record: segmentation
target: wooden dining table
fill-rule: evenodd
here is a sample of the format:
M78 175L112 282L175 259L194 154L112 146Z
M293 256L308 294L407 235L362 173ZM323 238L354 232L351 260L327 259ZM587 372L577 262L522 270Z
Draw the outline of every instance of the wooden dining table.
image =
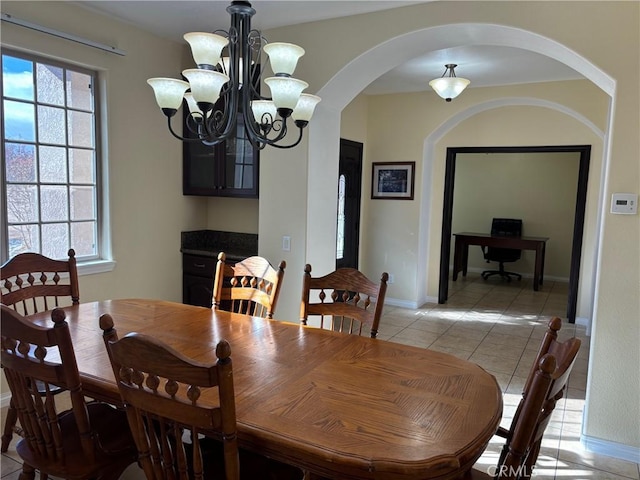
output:
M481 454L498 427L502 412L502 395L495 378L476 364L445 353L381 340L329 331L276 320L270 320L159 300L122 299L85 303L64 308L71 333L85 395L117 405L121 402L98 323L101 314L111 314L120 338L133 331L151 335L197 361L214 364L216 343L224 338L231 344L239 440L240 446L300 467L311 473L335 479L454 479L470 469ZM51 325L50 311L29 317L38 325Z

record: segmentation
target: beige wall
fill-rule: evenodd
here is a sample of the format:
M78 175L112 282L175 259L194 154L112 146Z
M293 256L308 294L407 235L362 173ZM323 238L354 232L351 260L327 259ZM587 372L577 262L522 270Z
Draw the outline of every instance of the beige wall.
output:
M394 274L396 282L389 286L387 296L397 304L420 304L427 299L434 300L438 297L442 212L446 148L469 146L591 145L592 149L581 271L584 277L579 286L578 317L591 318L593 293L592 279L595 263L599 187L601 179L603 143L598 125L606 125L607 97L589 81L575 81L505 87L469 89L449 105L432 92L368 96L366 158L364 169L363 225L362 234L368 243L361 245L362 268L370 274L386 271ZM416 196L413 202L369 199L371 161L416 161ZM571 111L574 115L549 107L521 105L498 105L466 117L467 110L504 98L530 102L550 102L562 98L563 104L552 104ZM447 133L429 150L426 145L435 130L448 119L455 119ZM431 233L427 240L428 256L423 264L419 259L421 222ZM421 290L418 278L426 271L426 288ZM553 257L562 257L562 253L553 252L547 264L556 263ZM389 122L389 112L403 112L395 115L399 120ZM428 219L424 220L424 211L428 212ZM584 121L577 120L575 116L584 117ZM350 105L344 113L352 111Z
M582 280L591 284L594 294L586 303L593 304L591 359L584 429L585 440L613 445L624 444L637 454L640 444L640 351L639 256L639 217L613 216L607 212L610 192L638 192L639 79L639 3L631 2L442 2L412 6L373 14L283 28L268 33L271 40L286 39L304 46L307 52L299 67L299 75L309 81L311 92L318 91L323 98L309 129L307 196L296 197L293 203L306 200L310 219L303 231L309 240L290 255L330 269L333 261L331 246L335 237L335 213L322 211L320 198L335 197L335 184L340 112L377 76L424 51L487 42L533 50L565 62L585 75L594 85L567 88L557 85L512 86L499 89L471 88L449 105L427 97L382 99L368 102L367 162L423 158L431 170L419 168L417 173L426 189L416 194L423 211L410 204L400 207L396 201L362 206L367 215L366 235L372 243L368 254L373 262L362 262L372 271L386 270L390 255L397 256L395 270L415 279L407 288L432 290L437 283L437 265L439 258L441 213L445 150L447 146L504 144L535 145L543 130L554 143L594 144L588 211L589 238L584 241L593 273ZM272 210L261 201L261 238L265 238L288 221L290 209ZM514 103L514 113L506 110L513 97L533 98L559 107L536 109ZM473 121L473 112L489 104L495 107L483 112L483 128L474 131L464 125ZM293 180L306 170L296 165L293 171L270 172L274 176ZM420 109L420 124L407 126L397 119ZM371 232L384 227L386 237L381 239ZM467 36L465 24L473 24L474 37ZM395 290L390 289L387 295L400 297L400 283ZM610 351L625 351L625 358L610 355ZM263 214L270 218L262 231ZM427 272L426 282L420 279L421 272ZM414 257L416 250L426 267ZM401 237L392 241L390 231ZM394 141L401 133L402 145ZM375 106L386 101L388 108ZM601 138L594 129L606 133ZM277 158L277 152L264 152Z
M367 225L364 263L370 271L393 270L396 276L412 278L408 291L434 293L439 252L444 155L447 146L495 144L532 145L543 135L555 142L596 144L599 138L590 127L563 111L527 106L502 107L464 116L497 98L527 97L565 105L608 134L593 155L587 222L590 233L585 250L590 249L594 306L590 369L584 430L585 438L640 449L640 327L639 218L608 214L610 192L638 192L640 48L638 2L449 2L443 1L335 20L284 28L265 33L270 40L298 42L308 51L299 66L299 76L310 82L309 92L321 91L323 98L304 142L294 150L283 151L272 149L262 151L258 226L261 254L274 261L284 258L288 264L279 310L284 319L297 319L302 267L309 260L319 270L331 268L335 247L335 203L340 113L376 76L419 53L476 41L463 35L447 36L472 22L476 36L492 30L506 35L486 36L484 42L520 39L519 48L535 49L553 45L542 53L564 58L613 96L611 117L601 92L591 85L540 85L505 87L500 89L470 88L450 105L424 94L370 100L366 106L367 126L355 133L366 136L366 162L422 159L416 173L420 186L414 202L371 201L362 206ZM184 48L63 2L4 2L1 10L33 22L114 45L129 52L124 58L14 26L2 24L2 42L102 70L106 86L111 220L116 267L113 272L81 277L82 300L138 296L180 300L179 231L206 227L216 221L210 201L181 196L181 145L169 136L145 80L150 76L174 75L184 61ZM281 236L291 235L291 252L281 252ZM252 208L249 221L232 224L249 230L256 220ZM404 288L389 291L388 295L400 298ZM418 117L420 121L407 124L398 120ZM369 169L365 166L365 185L369 185ZM481 118L483 128L471 128Z
M224 197L212 197L207 200L207 228L214 230L258 234L258 212L259 204L257 199L244 199Z
M206 227L206 205L197 198L181 196L181 145L168 134L165 120L155 103L152 91L145 81L148 77L173 75L182 61L183 46L142 32L127 25L94 15L90 12L65 2L2 2L2 12L52 28L118 47L126 52L126 56L119 56L35 31L2 22L2 45L70 61L99 71L105 101L103 133L108 191L107 201L111 219L111 232L113 255L116 265L113 272L81 276L81 300L87 301L110 298L133 297L150 297L181 301L181 283L180 231Z
M452 232L489 232L493 217L518 218L523 221L523 235L549 238L546 248L545 277L569 281L580 153L550 153L525 153L457 154L456 161L452 227ZM520 260L505 265L505 269L532 277L535 264L535 251L523 251ZM480 247L469 248L468 268L471 272L498 268L497 263L486 264ZM453 263L453 248L449 262Z

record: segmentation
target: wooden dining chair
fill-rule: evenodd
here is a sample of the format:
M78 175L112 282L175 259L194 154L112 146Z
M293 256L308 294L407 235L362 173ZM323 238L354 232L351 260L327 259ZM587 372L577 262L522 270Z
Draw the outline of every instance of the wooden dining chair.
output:
M0 289L1 303L12 308L19 313L24 316L58 307L64 304L79 304L79 287L75 254L75 250L69 249L67 260L57 260L35 253L25 253L19 254L7 261L0 269L1 284ZM21 434L20 430L16 430L17 416L12 399L6 415L5 424L1 441L0 452L6 452L11 441L14 432Z
M52 476L73 480L95 479L116 480L128 466L136 460L136 448L128 426L125 413L103 403L85 401L74 351L64 310L56 308L51 313L53 324L50 328L35 325L11 308L1 305L1 362L24 435L16 445L16 452L24 462L20 480L29 480L35 478L35 469L39 470L42 478ZM51 391L54 386L63 390L65 395L53 395ZM36 382L44 386L44 397L36 386ZM70 409L61 411L68 402L72 403Z
M557 340L562 321L557 317L550 320L539 350L523 389L523 394L509 429L500 427L495 434L506 439L495 470L495 476L474 469L470 470L465 478L469 480L485 480L492 478L503 480L522 480L531 478L541 448L542 438L556 404L565 394L569 377L582 341L574 337L562 342Z
M104 313L99 321L105 343L138 450L140 463L148 480L166 480L190 478L198 480L213 479L237 480L242 479L301 480L303 475L299 469L238 448L233 372L230 344L222 339L215 347L217 362L212 365L196 362L153 337L133 332L119 340L112 316Z
M68 304L79 304L79 286L75 254L75 250L69 249L67 260L55 260L37 253L24 253L16 255L0 267L1 289L1 303L11 307L23 315L28 315Z
M265 258L257 256L249 257L233 265L226 263L226 255L223 251L218 254L218 260L215 272L212 308L271 319L274 315L286 267L286 261L281 261L276 270Z
M349 268L340 268L322 277L311 277L312 267L308 263L304 268L303 286L300 315L302 324L307 325L309 315L320 315L320 327L342 332L361 335L364 326L369 330L371 338L376 338L383 309L387 286L388 275L385 271L381 276L379 283L373 282L357 269ZM312 292L318 296L318 301L311 301Z

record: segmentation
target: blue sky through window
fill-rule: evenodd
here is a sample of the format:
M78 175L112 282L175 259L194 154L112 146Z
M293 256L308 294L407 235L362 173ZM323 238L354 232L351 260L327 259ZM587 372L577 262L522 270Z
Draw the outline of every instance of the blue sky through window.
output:
M33 62L3 54L2 59L2 80L4 97L15 99L33 101L34 97ZM5 133L7 139L26 140L35 140L35 122L34 107L32 103L25 103L4 99L4 111Z

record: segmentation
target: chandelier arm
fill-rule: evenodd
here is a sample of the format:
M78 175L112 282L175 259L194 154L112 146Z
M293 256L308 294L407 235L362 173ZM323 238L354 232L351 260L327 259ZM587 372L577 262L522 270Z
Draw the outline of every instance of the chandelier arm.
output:
M245 116L245 132L254 146L256 143L265 144L276 146L276 142L281 140L287 135L287 120L282 118L272 119L269 130L263 130L258 122L254 121L253 117ZM268 137L269 133L276 130L278 133L275 137L271 138Z
M182 137L176 133L171 125L171 118L167 118L167 126L169 127L169 131L174 137L183 142L190 143L204 143L207 145L214 145L223 141L224 139L223 137L214 143L205 143L202 137L192 138L186 137ZM190 130L192 132L197 134L197 132Z
M167 122L168 128L171 134L176 138L180 140L185 141L189 139L182 137L175 133L172 127L171 121L171 117L167 117Z
M208 118L205 123L205 130L206 134L204 138L219 137L222 139L228 138L235 129L237 114L237 106L233 109L230 107L237 104L237 98L234 103L234 91L230 91L226 97L220 100L223 106L222 110L212 110ZM221 125L223 128L219 129Z
M285 149L292 148L298 145L301 141L302 140L304 127L298 127L299 129L299 135L297 139L294 143L287 145L279 145L270 141L269 141L265 143L276 148Z
M302 126L298 125L299 131L298 137L292 144L286 145L282 145L276 144L285 137L288 131L287 119L279 119L275 121L281 125L278 135L273 138L268 138L266 133L265 135L250 130L250 128L245 126L245 131L248 133L249 139L255 147L257 144L262 145L258 148L262 149L267 145L282 149L286 149L294 147L300 143L303 136L303 131L306 123Z

